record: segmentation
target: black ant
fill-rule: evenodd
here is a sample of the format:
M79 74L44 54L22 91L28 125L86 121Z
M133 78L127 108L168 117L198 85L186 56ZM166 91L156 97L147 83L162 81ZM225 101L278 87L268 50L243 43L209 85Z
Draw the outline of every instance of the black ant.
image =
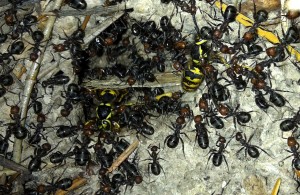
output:
M61 178L61 177L64 173L66 169L64 169L64 170L59 178L54 183L54 179L53 177L51 183L47 182L48 185L40 184L37 187L36 191L43 194L47 192L49 194L56 191L60 189L61 190L65 191L72 186L73 182L74 181L70 178L59 179Z
M75 164L81 166L87 165L86 164L89 160L90 162L91 156L91 155L89 151L88 150L89 146L88 146L90 142L90 138L85 136L82 137L83 141L81 143L77 138L76 141L81 147L77 146L75 146L73 150L75 157Z
M23 17L22 21L17 21L17 23L13 26L12 35L11 34L12 39L18 39L18 38L23 36L23 33L28 32L30 34L32 34L32 31L31 26L32 26L38 22L38 18L36 16L29 14Z
M238 15L238 11L237 8L231 5L230 5L229 6L228 5L223 13L222 8L221 10L223 18L224 19L221 24L216 25L221 27L217 28L215 28L212 33L213 37L218 40L222 38L224 32L227 32L229 28L230 29L232 30L229 24L235 21L236 16ZM207 15L211 18L215 20L220 21L222 21L221 20L214 18L208 14Z
M2 139L1 137L0 141L0 154L3 154L5 156L7 155L7 151L9 147L9 143L8 142L12 134L11 130L9 129L7 129L6 132L5 136L3 138L1 134Z
M280 129L283 131L297 130L295 129L299 126L297 125L300 124L300 107L298 111L292 118L289 118L285 120L280 123Z
M109 150L111 151L107 153L107 152L105 148L103 143L102 143L99 138L98 141L94 146L94 148L96 156L96 161L100 163L102 168L109 168L113 162L113 150Z
M32 50L32 54L31 52L30 55L29 59L34 62L38 59L40 50L39 48L41 43L44 38L44 35L42 31L37 30L32 33L32 38L34 42Z
M244 80L242 76L242 75L237 76L237 75L232 67L227 68L224 72L226 72L227 76L232 80L230 82L235 86L238 91L245 91L247 87L247 81Z
M148 148L150 148L151 152L151 153L147 150L149 155L150 155L151 158L145 159L146 160L150 160L153 162L148 163L148 174L150 174L150 169L151 171L151 173L155 175L159 175L161 172L161 171L165 172L164 171L158 160L160 159L165 160L162 158L158 157L160 147L158 147L154 145L152 147L150 144Z
M229 172L229 169L227 161L225 155L223 154L225 151L225 149L231 140L230 138L230 141L226 143L226 139L222 136L219 136L217 143L216 141L216 145L219 149L218 150L214 149L211 149L209 153L211 153L208 159L207 163L207 165L212 156L212 161L214 166L220 166L222 163L224 158L225 163Z
M246 126L245 123L247 123L251 120L251 116L250 113L254 111L245 112L243 111L238 111L240 104L237 105L235 109L233 109L227 105L228 106L222 105L224 104L219 104L218 109L219 113L226 118L231 117L233 117L233 119L235 130L236 128L236 123L237 123L242 126Z
M31 158L31 159L28 165L28 170L31 172L35 172L42 169L41 165L42 165L43 162L45 164L44 168L47 164L47 163L43 161L42 160L43 157L45 157L52 151L56 148L57 148L60 142L52 149L51 150L51 145L49 143L45 143L41 145L43 146L38 145L35 148L34 152L34 156L32 156L32 155L24 159L23 161L25 161L29 158Z
M267 11L263 9L256 11L256 5L254 1L255 0L253 0L254 8L253 16L254 20L254 22L248 31L244 33L243 38L243 42L247 44L254 43L258 36L257 35L257 30L261 25L262 23L267 21L268 19L268 13Z
M275 63L276 62L280 62L285 60L285 54L284 50L285 48L290 56L290 53L286 47L290 44L295 43L299 40L300 36L299 34L299 30L295 26L291 26L285 34L282 28L282 31L283 37L281 40L279 37L280 42L274 46L266 49L266 52L268 56L272 58L274 65Z
M51 127L44 127L44 122L46 121L46 117L45 114L39 113L37 116L37 125L36 125L33 123L32 123L29 125L30 127L35 129L35 131L33 135L31 136L29 132L29 137L28 142L29 144L34 145L40 143L40 142L42 138L47 141L47 140L43 132L46 128L53 128Z
M238 150L237 153L237 154L244 149L245 149L245 156L247 156L247 152L248 153L250 157L254 158L258 158L260 154L258 149L262 150L265 153L269 156L270 156L266 151L258 146L249 144L254 135L253 133L249 138L247 142L247 139L245 133L244 135L244 139L241 132L237 132L235 138L236 136L236 139L243 147Z
M63 74L60 74L63 72L58 72L57 74L50 78L46 80L45 79L42 83L42 86L45 90L46 93L46 88L49 87L53 89L54 87L54 85L63 85L67 84L70 80L70 77Z
M11 107L10 112L10 117L14 122L6 124L11 131L17 139L25 139L27 137L28 131L25 127L21 125L21 121L24 120L24 119L21 120L21 117L19 113L20 111L20 107L18 105L14 105L12 106L8 105L7 100L4 96L4 99L7 106ZM20 99L20 96L19 97Z
M292 161L292 167L296 169L298 172L300 169L300 158L298 150L299 148L299 144L295 138L293 137L288 137L287 142L287 144L290 148L290 150L287 150L285 149L287 152L292 153L292 154L280 161L280 164L283 164L283 161L293 156L294 156L294 159Z
M165 138L164 142L164 146L167 142L167 146L170 148L176 148L178 144L180 140L182 144L182 146L183 153L185 156L184 149L184 143L181 137L179 136L182 134L184 135L190 140L186 134L186 133L180 131L185 128L186 124L183 125L181 124L171 122L172 126L167 125L168 127L174 131L175 132L171 135L169 135Z
M74 151L71 151L72 147L65 153L64 154L59 151L56 152L51 154L50 157L50 162L54 164L57 164L57 166L62 166L66 164L66 158L73 156L74 156Z
M195 125L195 129L192 131L196 131L195 143L197 139L197 141L200 148L205 149L209 147L209 142L208 131L206 127L205 128L205 123L202 123L203 118L202 117L201 115L198 115L194 117Z
M9 65L10 59L11 61L10 56L14 61L15 59L13 55L18 55L22 53L23 53L24 49L25 49L24 44L22 41L16 41L12 43L8 49L7 47L7 53L0 53L0 61L4 63L4 61L8 61L7 65L8 63Z
M28 107L30 108L32 107L35 114L38 114L42 112L43 106L41 102L37 100L44 97L43 96L39 97L38 96L38 91L37 86L35 86L32 91L30 95L31 101L31 102Z

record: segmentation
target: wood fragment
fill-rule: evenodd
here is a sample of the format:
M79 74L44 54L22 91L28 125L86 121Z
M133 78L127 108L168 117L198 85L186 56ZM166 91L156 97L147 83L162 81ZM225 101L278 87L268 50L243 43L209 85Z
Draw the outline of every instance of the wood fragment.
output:
M63 195L67 194L71 191L73 191L81 187L87 183L87 180L84 178L79 177L79 178L74 179L73 182L72 186L65 191L63 190L57 190L55 194L56 195Z
M111 167L108 168L107 173L114 171L124 160L128 158L131 153L137 148L139 144L139 140L135 140L131 145L129 145L127 149L115 160L111 166Z
M23 74L27 72L27 71L26 67L22 66L18 72L18 74L16 74L16 76L18 79L22 79L20 78L24 75Z
M84 30L85 30L90 19L91 15L87 15L84 20L81 26L81 29Z
M0 156L0 165L4 167L5 168L6 168L16 171L16 172L20 172L21 174L30 175L30 174L29 170L21 165L2 156Z
M0 178L0 185L4 185L6 183L6 179L7 175L5 173L1 175Z
M51 9L54 11L46 12L42 13L42 15L52 16L54 15L58 17L73 16L79 16L94 15L106 17L108 16L112 16L114 13L119 12L123 12L127 10L129 10L132 8L126 8L125 4L119 4L121 5L116 5L112 6L104 7L102 5L89 8L88 8L84 10L78 10L66 7L65 6L63 10Z
M136 84L135 84L131 87L149 87L153 88L158 87L180 87L181 83L181 75L177 75L171 72L164 72L166 73L161 73L155 74L157 81L150 83L152 82L146 82L143 86ZM86 87L97 88L109 88L113 89L116 88L120 89L124 88L128 88L129 86L128 84L124 82L120 83L121 81L117 78L114 77L108 80L97 80L85 81L82 85Z
M36 82L37 76L39 72L46 49L51 36L54 24L56 20L56 16L50 16L47 22L47 24L44 30L44 41L46 42L45 46L40 48L40 51L39 58L34 62L33 63L25 81L25 86L23 94L23 98L21 102L21 112L20 117L21 119L25 119L27 115L28 107L30 99L30 95ZM13 148L13 161L17 163L21 163L22 145L22 141L24 140L16 139ZM22 184L21 186L21 181L17 180L16 185L16 189L15 191L22 194L24 190ZM56 0L53 5L53 9L55 9L59 10L64 0ZM21 125L24 126L26 121L27 120L22 120L22 121Z

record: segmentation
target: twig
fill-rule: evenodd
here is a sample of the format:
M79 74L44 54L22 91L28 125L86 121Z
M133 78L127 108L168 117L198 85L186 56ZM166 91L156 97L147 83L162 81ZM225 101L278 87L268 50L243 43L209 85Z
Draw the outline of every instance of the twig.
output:
M155 75L157 81L153 82L148 82L144 83L143 87L152 87L150 88L159 87L180 87L181 83L181 76L175 75L174 73L170 72L166 72L164 73L159 73ZM108 80L93 80L84 82L83 85L87 87L104 88L128 88L129 86L128 84L124 82L122 83L117 79L119 78L112 78ZM131 87L141 87L141 85L135 84Z
M22 175L18 178L18 182L20 183L23 183L31 178L31 174L28 169L19 164L14 162L14 161L9 160L2 156L0 156L0 165L3 166L3 167L14 171L12 175L18 173ZM5 172L2 174L8 175Z
M7 174L5 175L10 176L18 172L13 170L8 169L4 169L0 171L0 175Z
M81 29L84 30L85 30L88 23L90 19L91 15L87 15L84 20L81 26Z
M136 140L119 156L116 160L115 160L111 166L111 167L108 168L107 173L114 171L124 160L128 158L131 153L138 147L139 143L139 142L140 141Z
M28 169L19 164L15 162L5 158L2 156L0 156L0 165L4 167L5 168L6 168L16 171L16 172L20 172L21 174L30 175L30 173Z
M57 10L53 9L53 11L47 12L42 13L42 15L52 16L55 15L59 17L72 16L76 16L80 15L84 16L89 15L95 15L102 16L104 17L109 16L117 12L129 11L130 13L131 8L127 9L125 6L125 4L122 5L110 6L109 7L97 6L90 8L88 8L82 11L83 10L67 9L69 8L57 11L59 10Z
M72 191L81 187L87 183L87 180L84 178L78 177L80 178L75 178L77 179L73 180L73 182L72 186L65 191L63 190L57 190L55 194L56 195L64 195L71 191Z
M5 173L1 175L0 178L0 185L4 185L6 183L6 179L7 175Z
M55 16L51 16L50 18L49 16L48 22L44 31L45 40L47 40L47 41L46 45L42 48L41 47L41 52L39 57L36 62L33 63L30 70L29 74L28 74L26 79L24 93L22 102L21 113L21 119L25 119L27 115L29 101L30 99L30 95L32 91L34 85L36 81L37 76L39 72L40 66L43 59L44 53L47 47L47 44L50 38L50 36L52 32L53 26L55 22L56 18ZM14 144L13 159L16 162L20 162L21 160L22 140L17 139ZM64 0L56 0L54 7L55 9L59 9L63 1ZM25 125L26 120L22 120L22 125Z
M56 18L56 16L50 16L47 23L46 27L44 30L44 38L47 42L44 47L40 49L41 51L39 57L36 62L33 63L30 70L29 74L28 74L26 79L24 93L23 98L21 104L21 115L20 113L21 119L26 119L27 114L29 101L30 99L30 95L32 91L33 87L36 82L36 79L39 72L40 66L42 62L45 50L46 50L48 42L50 38ZM21 161L22 145L22 140L18 139L16 139L14 144L13 153L13 159L16 163L20 163ZM53 9L55 9L59 10L63 2L63 0L56 0L54 4ZM23 191L23 190L22 186L18 185L18 192ZM22 120L22 125L24 126L26 121Z

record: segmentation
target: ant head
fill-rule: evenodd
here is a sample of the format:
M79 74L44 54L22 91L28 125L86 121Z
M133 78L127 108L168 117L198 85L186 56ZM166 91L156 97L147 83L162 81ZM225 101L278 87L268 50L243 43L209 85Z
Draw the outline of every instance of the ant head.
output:
M287 141L287 145L290 147L294 147L294 146L298 145L298 144L297 140L293 137L288 137Z
M151 151L153 152L157 152L159 148L160 147L158 147L154 145L154 146L151 147Z
M31 55L29 57L30 61L35 62L38 58L39 57L38 53L33 52L29 54Z
M122 39L122 45L126 47L128 47L130 45L130 41L129 37L126 37Z
M14 115L18 114L20 110L19 106L15 105L13 106L11 106L10 112L13 116Z
M37 192L40 193L46 193L46 186L42 184L41 184L37 186Z
M142 183L143 179L144 178L140 175L135 176L135 180L134 178L136 184L138 184Z
M69 117L70 111L65 109L61 109L61 113L60 111L62 117L67 117L68 115Z
M196 124L200 124L203 120L203 117L201 115L198 115L194 116L194 121Z
M191 114L191 111L189 106L187 105L186 105L180 109L180 116L187 117Z
M184 93L180 91L176 91L178 92L173 92L172 94L172 98L175 100L179 100L182 96Z
M213 32L213 37L218 40L222 38L223 36L223 32L221 30L217 29L216 28Z
M227 116L229 113L229 108L226 106L222 104L219 104L218 109L219 113L223 116Z
M221 136L219 136L218 140L219 142L224 144L225 142L226 144L226 140L225 137Z
M257 79L255 83L254 82L254 87L258 89L266 89L266 84L265 80L261 79Z
M226 54L230 53L229 52L229 47L227 45L223 44L222 45L220 48L220 52Z
M239 141L243 138L243 136L241 132L237 132L235 138L236 136L236 140Z
M288 10L287 14L286 15L287 18L291 20L293 20L299 17L300 15L300 11L298 10Z
M44 123L46 121L46 117L43 113L39 113L37 116L37 122L40 123Z
M177 124L181 125L185 123L185 117L183 116L179 116L176 120L176 124Z
M208 112L209 109L207 99L202 96L203 97L199 99L199 104L198 102L200 110L202 110Z
M131 86L135 84L136 83L136 79L132 76L129 76L127 80L128 85Z
M99 171L99 176L101 177L105 176L108 170L105 168L100 168Z
M257 63L259 64L256 64L254 69L255 69L256 72L260 74L261 73L263 72L264 68L265 67L261 65L263 64Z
M269 47L271 48L267 48L266 51L267 55L270 57L274 57L278 55L278 53L276 47Z
M110 193L111 191L111 186L108 184L103 184L102 183L101 188L104 193Z

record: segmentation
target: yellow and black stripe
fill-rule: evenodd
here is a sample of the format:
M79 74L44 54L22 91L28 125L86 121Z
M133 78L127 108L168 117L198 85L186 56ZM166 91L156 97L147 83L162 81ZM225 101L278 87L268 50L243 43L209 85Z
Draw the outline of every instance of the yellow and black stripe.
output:
M201 68L192 62L194 61L190 61L187 65L187 67L183 72L182 78L182 82L181 82L183 90L187 92L192 92L196 91L203 81L204 79L204 75L200 69Z

